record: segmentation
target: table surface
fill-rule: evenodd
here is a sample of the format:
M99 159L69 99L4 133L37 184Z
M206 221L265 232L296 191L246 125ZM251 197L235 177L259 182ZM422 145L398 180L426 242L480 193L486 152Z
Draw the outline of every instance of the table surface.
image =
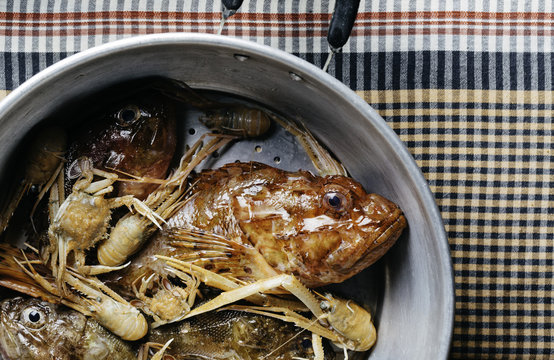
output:
M484 358L545 359L554 353L553 304L554 189L552 125L554 92L554 16L551 1L470 1L466 2L409 0L362 0L351 39L330 64L329 73L350 87L375 108L405 143L426 177L443 217L449 241L455 276L455 321L450 357L454 359ZM99 44L141 34L171 32L215 32L220 24L220 0L170 1L106 1L36 0L21 6L19 1L0 1L1 58L0 63L0 89L4 95L41 70L67 56ZM299 0L263 1L246 0L239 12L228 20L223 33L279 48L321 67L327 56L326 36L334 1Z

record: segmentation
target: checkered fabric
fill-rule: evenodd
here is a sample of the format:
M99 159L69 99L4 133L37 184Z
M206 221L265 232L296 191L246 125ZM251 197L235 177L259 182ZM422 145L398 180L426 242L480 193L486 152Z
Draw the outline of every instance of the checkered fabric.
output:
M331 63L329 72L354 90L378 111L406 144L429 182L443 217L449 239L455 274L456 300L454 332L450 358L458 359L549 359L554 352L553 284L554 192L552 124L554 97L554 18L552 1L514 1L362 0L351 39ZM0 0L0 90L12 90L34 74L66 56L99 44L140 34L168 32L215 32L219 26L221 6L219 0L131 0L121 1L35 0L26 2ZM245 0L239 12L228 20L223 33L272 46L292 53L318 66L323 65L328 53L326 35L334 2L310 0Z

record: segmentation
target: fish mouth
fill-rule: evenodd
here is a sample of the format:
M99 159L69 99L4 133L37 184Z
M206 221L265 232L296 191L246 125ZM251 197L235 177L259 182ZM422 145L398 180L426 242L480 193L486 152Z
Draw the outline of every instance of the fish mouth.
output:
M398 211L392 214L388 219L393 219L389 226L385 227L377 237L371 242L373 246L368 246L365 250L364 254L354 263L349 272L353 271L361 271L374 263L382 257L396 242L401 235L407 224L406 218L398 208Z

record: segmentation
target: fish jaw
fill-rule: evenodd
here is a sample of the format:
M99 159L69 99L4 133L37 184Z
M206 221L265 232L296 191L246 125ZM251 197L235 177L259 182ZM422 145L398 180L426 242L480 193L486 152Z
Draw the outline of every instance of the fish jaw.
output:
M301 233L293 243L297 246L296 254L308 254L299 259L298 265L302 272L307 274L303 279L306 286L313 287L342 282L370 266L383 256L395 243L406 226L406 220L398 206L390 201L376 194L369 194L367 204L363 206L364 210L358 217L353 217L345 223L339 225L340 222L328 225L334 231L315 231Z
M345 276L341 280L333 282L340 282L356 274L370 266L382 257L396 242L407 225L406 219L397 205L377 194L370 194L372 206L370 206L372 215L369 221L367 216L362 216L358 222L368 222L365 226L358 228L358 231L348 234L351 240L343 242L350 245L338 249L328 256L326 262L336 273ZM340 275L337 277L341 279Z

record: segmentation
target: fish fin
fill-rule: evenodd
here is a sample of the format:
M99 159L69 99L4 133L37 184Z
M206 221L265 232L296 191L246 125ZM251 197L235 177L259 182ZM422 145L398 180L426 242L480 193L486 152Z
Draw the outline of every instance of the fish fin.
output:
M171 238L171 245L178 247L191 248L195 250L209 250L221 252L223 254L228 253L236 249L244 246L235 242L230 241L221 235L201 231L182 228L172 227L164 232Z
M57 302L58 298L51 295L40 288L26 281L29 279L23 279L23 281L19 281L12 278L2 278L6 274L2 273L0 277L0 286L9 289L16 291L20 293L28 295L32 297L39 298L46 301L53 302Z
M25 273L15 260L16 258L20 258L21 254L19 249L8 244L4 243L0 245L0 286L43 300L55 303L59 302L59 298L49 293L37 284L35 280ZM40 262L32 256L32 262Z
M272 276L276 274L275 270L269 266L263 257L251 246L228 239L218 234L189 229L173 227L164 231L165 235L170 238L169 244L177 250L171 257L181 261L189 262L226 277L233 281L240 283L244 283L254 281L262 277Z

